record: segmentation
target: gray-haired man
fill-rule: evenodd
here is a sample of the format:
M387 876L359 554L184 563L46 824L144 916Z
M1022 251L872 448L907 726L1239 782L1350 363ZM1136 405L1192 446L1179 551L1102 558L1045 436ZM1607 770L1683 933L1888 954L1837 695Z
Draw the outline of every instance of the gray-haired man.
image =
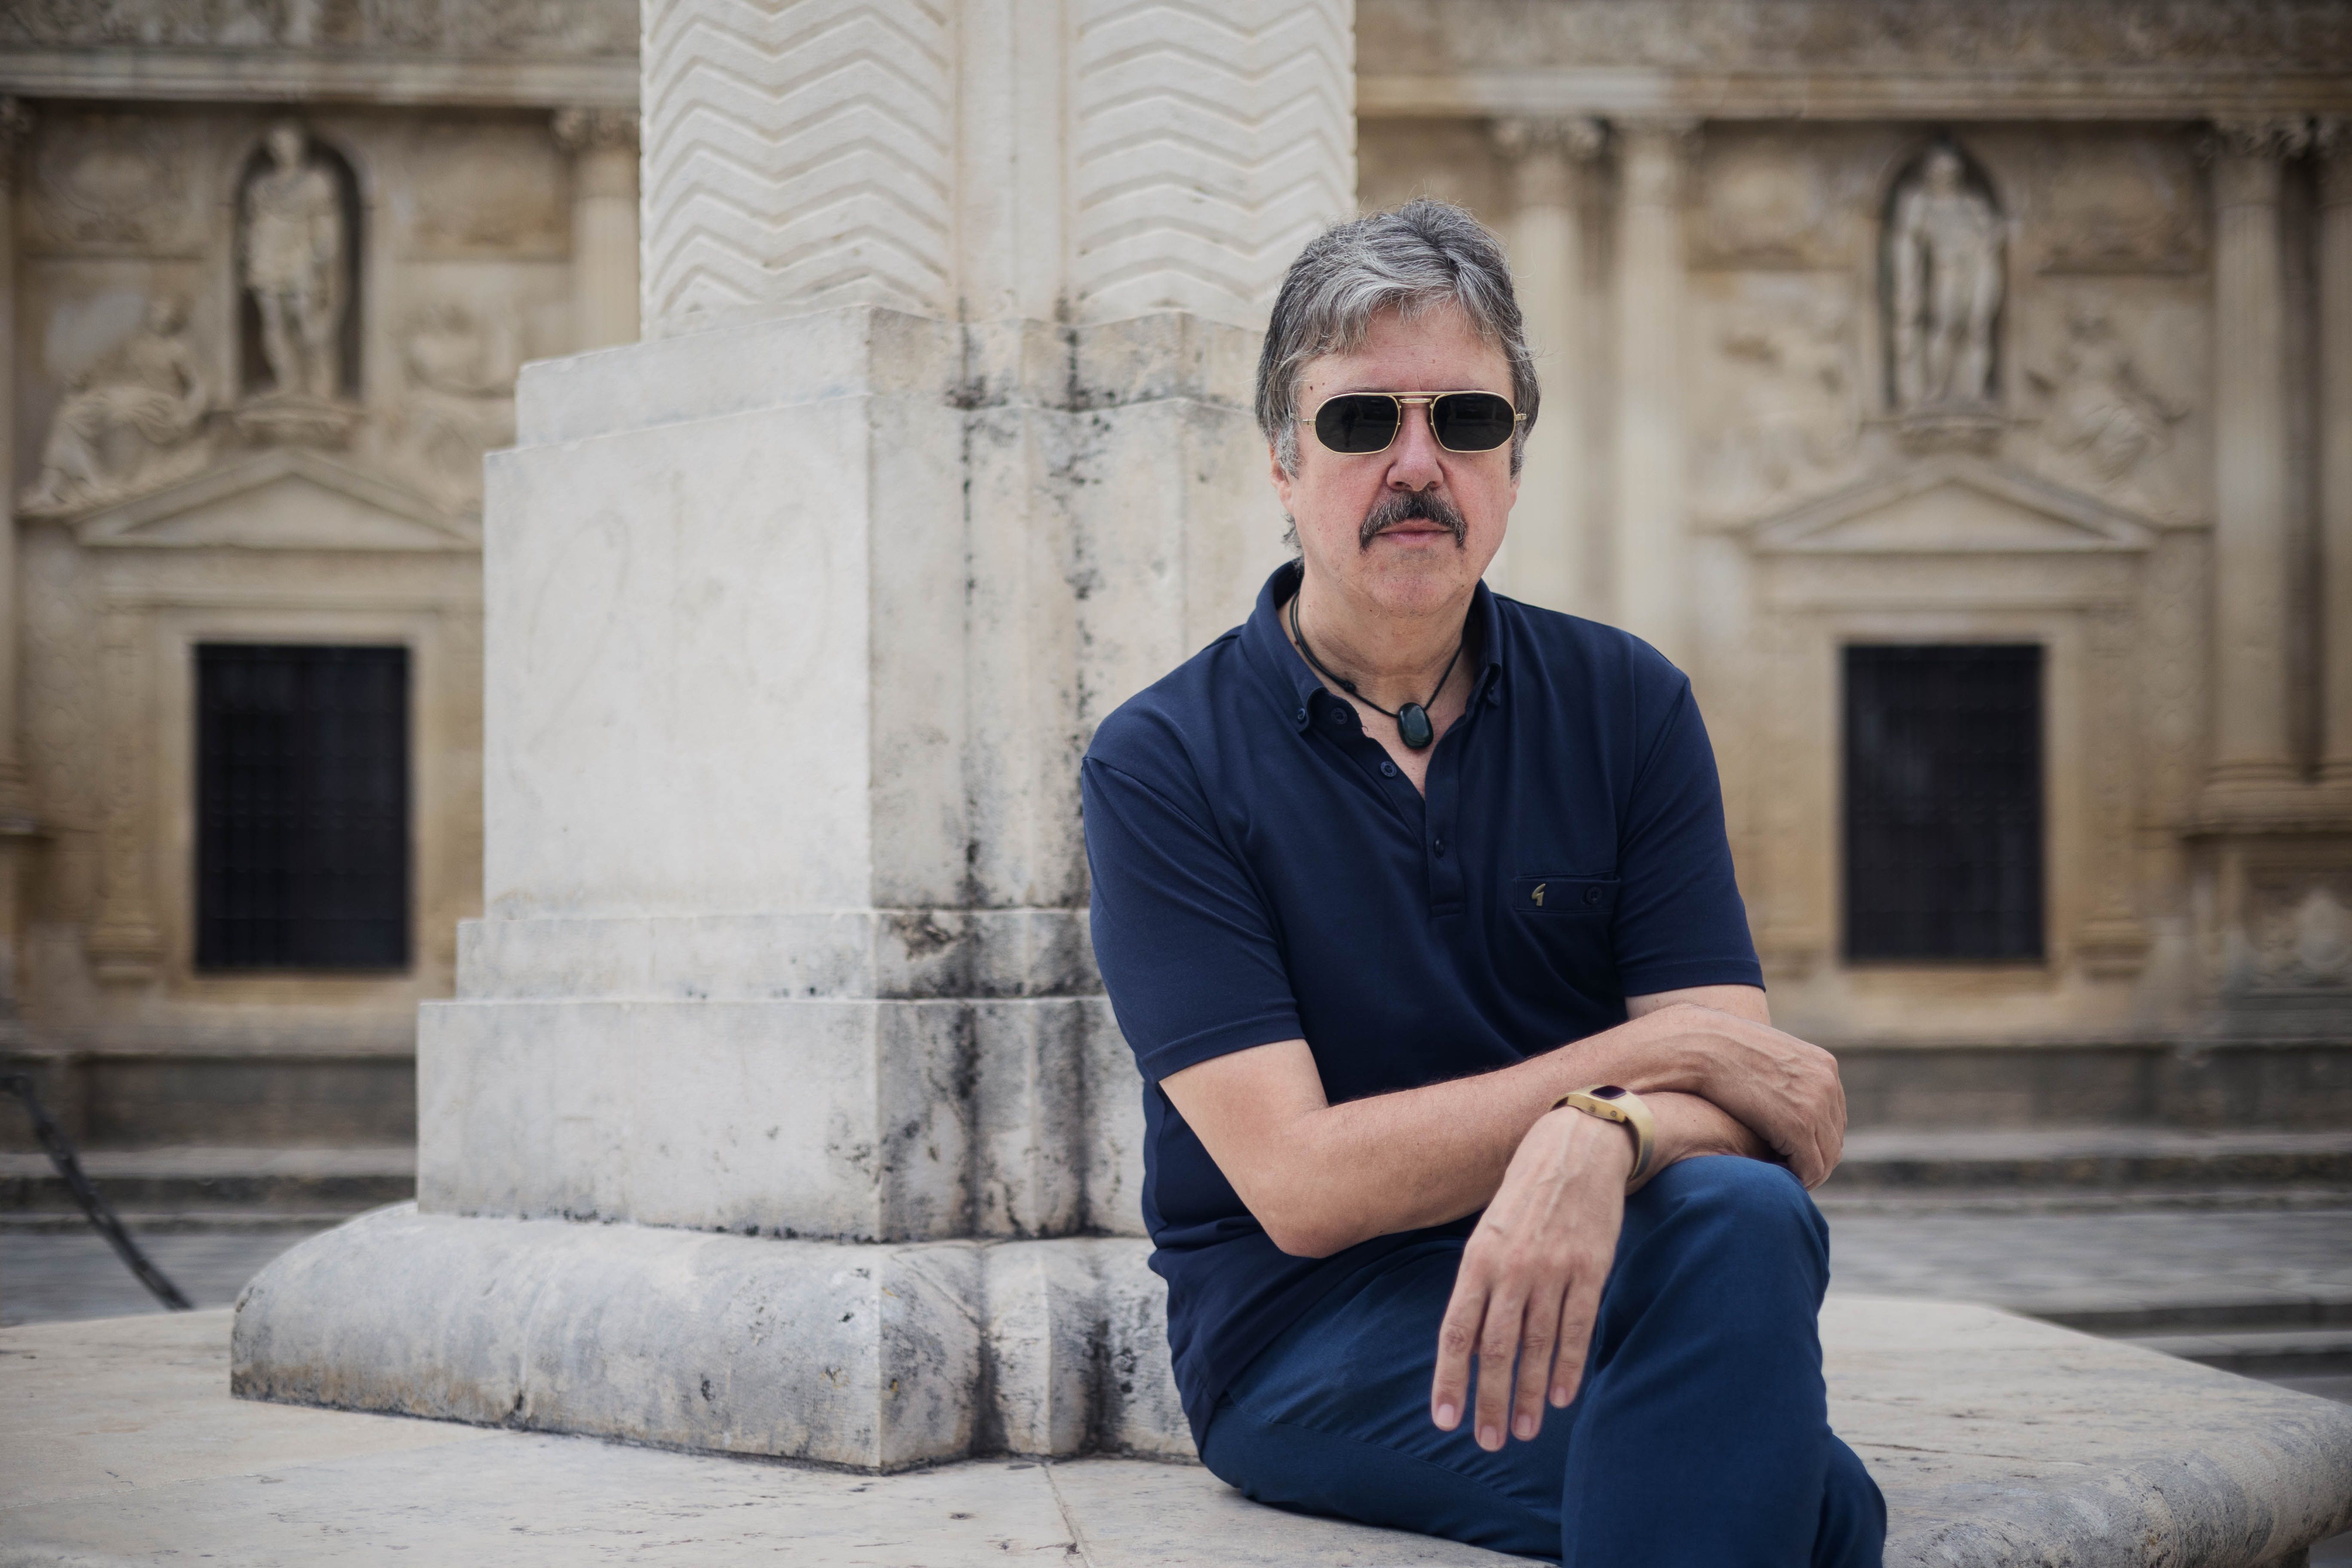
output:
M1494 596L1479 580L1502 539L1538 392L1505 263L1491 237L1459 209L1426 201L1338 226L1306 248L1280 292L1259 373L1259 414L1301 557L1270 579L1251 618L1122 708L1100 727L1083 770L1096 947L1110 996L1147 1081L1146 1217L1167 1279L1176 1375L1206 1464L1253 1498L1594 1565L1875 1563L1885 1529L1876 1487L1827 1426L1815 1319L1827 1272L1826 1229L1804 1190L1828 1175L1843 1142L1843 1100L1827 1054L1771 1028L1730 863L1712 756L1685 679L1625 634Z

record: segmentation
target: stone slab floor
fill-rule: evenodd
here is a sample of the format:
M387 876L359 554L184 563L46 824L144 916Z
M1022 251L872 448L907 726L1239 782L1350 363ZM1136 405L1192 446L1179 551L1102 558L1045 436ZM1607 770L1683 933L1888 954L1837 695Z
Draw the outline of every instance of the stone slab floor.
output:
M1197 1468L1105 1459L1038 1466L997 1461L880 1479L763 1462L689 1457L588 1440L247 1404L226 1399L227 1305L244 1281L303 1230L163 1234L148 1238L154 1257L209 1311L163 1315L93 1234L0 1231L0 1322L42 1324L0 1337L0 1568L159 1561L228 1564L458 1562L692 1563L775 1559L822 1566L1049 1561L1076 1568L1190 1564L1500 1563L1506 1560L1450 1544L1277 1515L1244 1503ZM2045 1310L2202 1301L2352 1300L2352 1207L2225 1212L1836 1214L1833 1219L1838 1288L1860 1293L1975 1299ZM2312 1394L2352 1402L2352 1376L2280 1379ZM2352 1565L2352 1536L2315 1548L2312 1563Z
M1514 1561L1445 1542L1280 1514L1245 1502L1196 1467L1104 1458L1045 1466L999 1460L877 1479L776 1463L680 1455L593 1440L231 1401L226 1395L229 1313L218 1310L23 1328L0 1336L0 1568L91 1568L137 1561L236 1565L406 1565L494 1562L507 1565L796 1563L816 1568L951 1568L1011 1563L1089 1568L1497 1564Z

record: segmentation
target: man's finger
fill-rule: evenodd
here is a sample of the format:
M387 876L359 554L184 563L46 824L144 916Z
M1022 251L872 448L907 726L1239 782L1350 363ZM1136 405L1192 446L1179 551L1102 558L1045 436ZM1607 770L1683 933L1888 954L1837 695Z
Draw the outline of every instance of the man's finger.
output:
M1531 1296L1525 1312L1517 1352L1517 1371L1512 1411L1512 1432L1521 1441L1532 1440L1539 1433L1561 1315L1562 1294L1556 1289L1540 1289Z
M1488 1451L1498 1450L1504 1444L1513 1384L1512 1370L1517 1351L1525 1313L1524 1297L1496 1295L1487 1300L1485 1323L1478 1339L1479 1365L1475 1400L1475 1441Z
M1458 1426L1465 1406L1470 1359L1475 1348L1485 1315L1486 1295L1484 1285L1465 1276L1458 1279L1440 1327L1432 1396L1432 1414L1435 1426L1449 1432Z
M1571 1404L1580 1385L1597 1314L1601 1279L1606 1274L1572 1279L1562 1300L1559 1317L1560 1329L1551 1374L1550 1401L1554 1407L1565 1408Z

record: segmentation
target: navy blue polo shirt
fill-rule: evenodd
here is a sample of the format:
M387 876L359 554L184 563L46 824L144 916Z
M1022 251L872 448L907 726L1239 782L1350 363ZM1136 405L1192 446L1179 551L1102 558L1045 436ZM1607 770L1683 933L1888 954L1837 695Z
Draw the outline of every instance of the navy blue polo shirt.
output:
M1468 710L1433 748L1423 797L1295 652L1277 616L1299 581L1296 562L1269 579L1250 618L1119 708L1099 728L1081 769L1095 950L1110 1000L1146 1082L1144 1216L1166 1281L1175 1374L1197 1441L1228 1382L1322 1295L1388 1253L1432 1233L1466 1234L1473 1221L1379 1237L1320 1260L1276 1249L1159 1086L1161 1079L1213 1057L1297 1037L1307 1041L1333 1104L1498 1068L1624 1021L1625 997L1709 984L1762 984L1727 848L1713 755L1686 679L1651 647L1621 631L1475 589L1471 613L1479 662Z

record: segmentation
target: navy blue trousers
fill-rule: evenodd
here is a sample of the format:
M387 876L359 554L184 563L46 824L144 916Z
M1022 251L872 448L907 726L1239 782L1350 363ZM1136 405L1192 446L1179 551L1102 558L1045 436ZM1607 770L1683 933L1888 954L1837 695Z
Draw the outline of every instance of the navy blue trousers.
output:
M1540 1435L1490 1454L1476 1447L1469 1411L1454 1433L1439 1431L1429 1415L1437 1333L1461 1258L1460 1240L1427 1240L1381 1261L1327 1297L1247 1367L1219 1403L1202 1452L1210 1471L1262 1503L1448 1538L1581 1568L1878 1568L1885 1533L1885 1502L1859 1459L1828 1427L1816 1317L1828 1279L1828 1226L1799 1183L1781 1167L1735 1157L1702 1157L1672 1165L1629 1199L1581 1388L1568 1410L1547 1409Z

